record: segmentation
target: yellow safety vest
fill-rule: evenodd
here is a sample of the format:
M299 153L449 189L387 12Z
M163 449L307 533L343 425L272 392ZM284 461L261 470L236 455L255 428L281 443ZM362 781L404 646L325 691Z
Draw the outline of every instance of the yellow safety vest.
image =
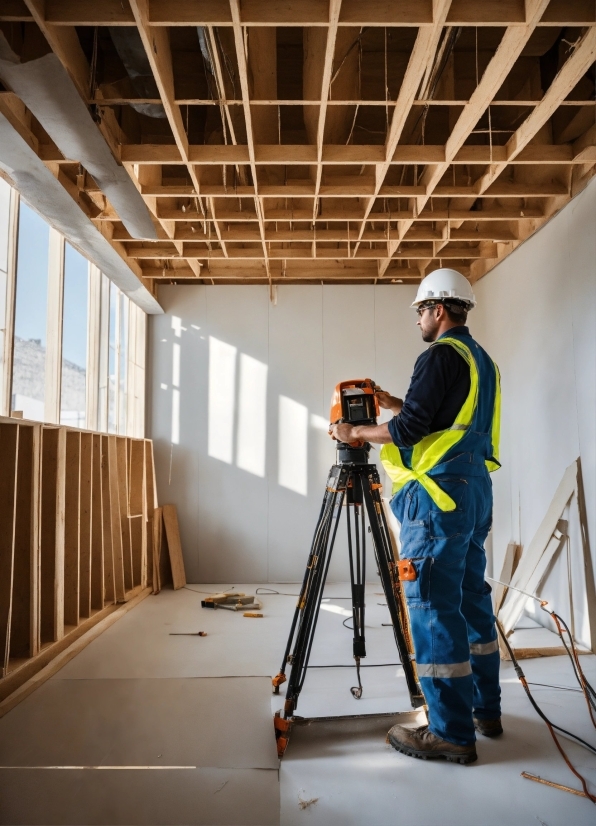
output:
M472 425L478 407L479 377L478 366L470 349L462 340L452 337L438 339L433 346L444 344L454 347L467 363L470 370L470 391L452 426L446 430L430 433L413 447L411 463L411 468L406 467L399 449L394 443L383 445L380 454L380 459L393 484L393 495L414 479L421 484L441 511L453 511L456 507L455 502L428 474L465 435ZM500 467L498 460L499 448L501 395L499 370L493 362L495 368L496 386L491 432L492 458L484 460L490 473Z

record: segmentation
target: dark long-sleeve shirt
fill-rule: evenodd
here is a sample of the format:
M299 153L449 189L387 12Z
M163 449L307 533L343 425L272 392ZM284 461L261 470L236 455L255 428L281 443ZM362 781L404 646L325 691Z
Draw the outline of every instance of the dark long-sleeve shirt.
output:
M411 447L431 432L444 430L452 426L470 391L470 372L467 363L451 345L431 347L418 357L401 412L388 422L389 431L393 441L399 447ZM455 333L469 334L468 328L464 326L449 329L448 334Z

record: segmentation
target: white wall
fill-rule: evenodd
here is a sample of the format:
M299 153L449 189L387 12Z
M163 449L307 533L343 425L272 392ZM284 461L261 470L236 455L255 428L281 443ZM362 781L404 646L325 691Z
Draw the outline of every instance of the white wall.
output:
M270 303L266 286L173 286L160 289L160 299L166 314L150 318L148 424L155 446L159 501L177 503L188 580L226 583L301 580L328 473L336 452L326 432L332 389L342 379L370 377L398 396L406 392L415 359L424 347L410 305L416 289L409 286L288 286L278 287L276 307ZM348 577L342 528L328 579L345 581ZM209 434L209 406L222 431L217 439L212 420ZM218 369L209 376L210 349ZM179 379L174 361L180 357Z
M493 475L495 490L495 516L493 534L494 569L498 577L507 543L514 540L526 546L533 536L569 463L581 456L592 558L596 547L596 181L594 181L543 228L475 285L479 305L471 317L473 331L501 368L503 395L502 449L503 468ZM576 632L581 641L589 642L586 607L579 604L579 592L583 590L582 557L574 506L570 509L574 590L579 616ZM543 595L564 616L569 616L566 569L562 559L550 576Z

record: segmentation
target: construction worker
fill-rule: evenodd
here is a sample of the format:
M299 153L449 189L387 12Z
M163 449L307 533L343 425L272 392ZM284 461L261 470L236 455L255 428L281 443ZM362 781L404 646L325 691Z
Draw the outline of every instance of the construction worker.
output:
M476 304L470 283L456 270L441 268L423 278L412 306L416 309L423 340L432 344L417 360L405 401L382 391L377 393L380 406L391 410L395 416L389 422L375 426L336 425L331 432L338 441L349 442L359 439L382 444L381 461L393 483L392 509L401 525L401 559L410 559L415 578L402 582L409 613L418 674L428 708L428 724L413 730L396 724L389 732L389 742L400 752L419 758L441 758L465 764L476 760L475 730L489 737L501 735L498 643L489 586L484 579L486 561L484 543L492 523L492 487L488 472L497 469L500 409L500 384L497 366L471 336L466 323L468 311Z

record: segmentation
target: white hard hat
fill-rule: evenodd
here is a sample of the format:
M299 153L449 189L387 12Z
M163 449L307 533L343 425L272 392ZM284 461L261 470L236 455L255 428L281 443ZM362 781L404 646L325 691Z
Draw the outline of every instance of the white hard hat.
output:
M432 272L421 281L415 300L411 306L416 307L425 301L453 299L466 304L468 309L474 308L476 301L470 283L463 275L454 269L446 268L441 268Z

